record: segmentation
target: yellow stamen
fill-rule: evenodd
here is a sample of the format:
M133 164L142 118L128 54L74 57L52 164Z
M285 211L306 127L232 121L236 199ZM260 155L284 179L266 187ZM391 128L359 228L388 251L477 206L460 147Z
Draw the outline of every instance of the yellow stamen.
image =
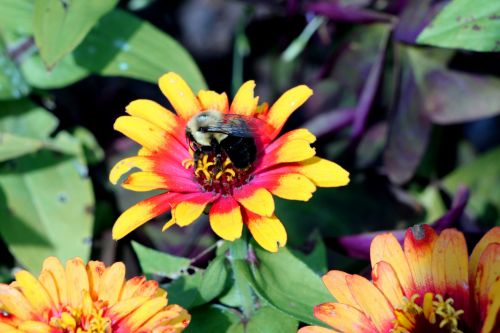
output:
M186 159L181 162L182 166L186 169L190 169L189 168L194 166L194 160L192 159Z

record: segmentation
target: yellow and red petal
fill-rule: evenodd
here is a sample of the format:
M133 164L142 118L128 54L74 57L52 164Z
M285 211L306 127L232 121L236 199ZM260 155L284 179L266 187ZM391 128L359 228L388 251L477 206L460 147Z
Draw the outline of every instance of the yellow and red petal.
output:
M263 216L269 216L273 215L275 206L274 204L274 200L270 192L266 189L262 187L255 186L251 183L250 183L238 188L233 191L233 197L244 207L248 210L256 214Z
M179 116L186 120L190 118L201 111L201 105L189 86L180 76L172 72L170 72L160 77L159 82L159 86L164 95L165 95Z
M255 82L251 80L246 82L240 87L235 96L232 102L230 109L230 113L240 115L247 116L251 116L255 113L257 106L259 97L254 97Z
M106 269L104 263L100 261L89 261L87 265L86 264L86 269L89 281L90 296L94 299L97 299L102 277Z
M476 274L477 274L477 270L480 258L483 252L490 244L495 243L500 243L500 227L496 226L487 232L476 245L471 254L469 261L469 282L471 286L474 286Z
M497 279L491 287L489 293L488 300L488 305L486 311L486 315L484 319L482 328L480 333L494 333L499 331L500 329L500 279Z
M374 284L384 295L392 306L394 308L401 306L404 294L396 273L389 263L384 261L380 261L373 267L372 274L372 279Z
M333 270L330 271L322 277L323 282L329 291L335 298L337 302L341 303L346 304L353 307L359 307L352 295L347 284L346 277L350 275L342 271Z
M178 194L170 200L173 207L172 212L172 216L176 224L183 227L188 225L195 221L203 212L208 204L218 199L220 195L209 192L200 192L196 193Z
M26 333L24 332L19 330L15 328L16 327L10 325L6 323L0 322L0 332L7 333Z
M485 319L487 312L488 304L490 300L489 295L491 288L496 281L500 280L500 243L490 243L485 249L480 257L477 269L477 273L473 287L474 293L474 300L479 307L480 319L481 321ZM494 295L494 297L500 297L500 295Z
M220 94L213 91L207 90L202 90L198 92L198 98L200 102L202 110L216 110L225 113L229 112L228 102L228 98L226 93L222 93Z
M271 126L275 128L273 139L280 132L282 128L286 121L292 113L302 105L313 93L311 89L304 85L300 85L289 90L284 93L271 107L267 115L266 120Z
M468 284L468 255L466 241L462 233L454 229L446 229L440 234L435 243L432 254L432 277L436 294L437 293L454 299L454 306L460 309L468 310L469 291Z
M317 187L335 187L347 185L350 181L348 172L337 164L331 161L324 159L315 156L304 161L299 162L300 166L296 170L310 179Z
M140 226L152 219L166 212L171 209L170 200L173 195L172 193L163 193L142 201L129 208L119 216L112 229L112 235L113 239L121 239Z
M220 238L231 241L241 238L243 227L243 221L240 207L237 201L230 196L219 198L212 206L210 210L209 216L211 228Z
M10 314L18 319L23 321L35 318L35 311L34 309L26 297L17 289L8 285L4 284L0 284L0 304L2 304L2 308L6 310Z
M346 276L347 285L353 297L361 310L372 322L379 332L389 332L393 327L393 322L395 318L392 307L381 291L377 288L365 278L358 275Z
M384 233L376 236L373 240L370 247L370 257L372 268L379 262L383 261L388 263L395 271L406 297L410 298L415 292L415 287L410 269L404 253L398 241L392 233Z
M169 133L173 133L179 130L179 127L185 123L173 113L159 104L153 101L144 99L140 99L131 102L126 108L126 112L132 116L136 117L141 118L157 126L165 131Z
M129 157L122 160L116 163L110 172L109 179L112 184L116 184L122 175L123 175L129 171L133 168L138 168L144 171L151 171L154 166L154 162L151 158L143 156L132 156L134 157Z
M156 297L149 300L140 307L135 310L135 311L125 318L123 320L121 327L127 328L129 332L134 332L137 330L146 322L158 312L162 310L167 304L167 301L165 297Z
M47 292L51 300L53 305L56 306L60 303L57 287L56 283L52 275L47 271L42 271L39 276L38 279L40 283Z
M244 210L244 220L252 235L259 245L271 252L277 252L279 248L285 246L287 241L287 236L285 228L279 219L275 216L268 217L255 214L245 209Z
M199 184L195 182L192 178L186 178L173 174L168 175L164 174L162 175L153 172L136 172L132 174L123 182L122 187L131 190L141 192L149 191L159 189L163 189L174 192L197 192L201 191Z
M53 328L47 324L39 321L33 321L26 321L24 322L18 327L21 332L38 333L53 333L55 332Z
M134 296L136 297L126 298L112 305L109 309L107 315L117 321L125 317L134 311L141 306L150 299L146 296Z
M345 333L368 333L385 332L376 329L375 325L371 321L364 313L353 307L345 304L337 303L324 303L314 307L314 314L316 318L324 322L336 330Z
M164 130L148 121L141 118L129 116L121 116L114 122L114 129L120 132L150 151L155 152L160 151L166 147L168 142L168 134L166 134Z
M434 230L430 226L423 224L425 225L417 225L409 229L406 233L404 243L404 252L406 257L417 289L420 294L424 294L427 292L434 292L434 285L432 277L432 271L430 268L432 265L432 255L433 247L437 239L437 236Z
M301 328L300 328L297 333L334 333L336 332L332 330L318 326L306 326Z
M266 147L261 159L257 161L257 165L255 173L259 173L263 170L281 163L287 163L303 161L312 158L315 154L315 149L309 146L315 141L316 137L306 129L298 129L289 132L281 136L267 147Z

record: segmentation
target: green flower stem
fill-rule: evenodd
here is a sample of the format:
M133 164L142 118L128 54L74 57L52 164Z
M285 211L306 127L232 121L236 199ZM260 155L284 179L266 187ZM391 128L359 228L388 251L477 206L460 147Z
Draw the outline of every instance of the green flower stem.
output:
M238 289L241 297L242 305L241 311L243 312L244 318L248 320L252 316L254 312L254 308L255 296L248 282L245 277L235 264L236 261L243 260L247 260L248 246L248 238L246 234L244 234L241 239L229 243L229 252L230 254L229 259L233 273L233 278L234 276L236 286Z

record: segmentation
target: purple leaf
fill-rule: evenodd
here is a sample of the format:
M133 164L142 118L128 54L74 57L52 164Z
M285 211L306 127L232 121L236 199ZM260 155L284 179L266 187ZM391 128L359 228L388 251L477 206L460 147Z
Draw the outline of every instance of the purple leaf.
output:
M434 123L441 124L452 124L476 120L496 115L500 113L500 79L488 76L482 76L452 71L443 68L428 72L425 76L425 110L428 116Z
M311 131L316 137L320 137L328 135L333 134L350 125L355 117L355 110L352 108L345 108L322 113L316 116L310 120L306 122L303 126Z
M391 232L398 240L402 245L404 240L406 229L404 230L380 231L339 237L335 239L334 243L335 247L339 249L346 254L351 257L360 259L369 260L370 256L370 246L372 241L376 236L384 233ZM465 187L460 187L455 195L452 205L449 211L433 223L431 225L437 233L438 233L447 228L454 226L458 220L462 217L469 198L469 190Z
M408 62L404 61L403 65L401 83L401 92L395 109L390 117L390 124L387 145L384 154L384 163L389 179L396 184L400 184L404 183L410 179L416 170L425 151L428 143L432 125L430 121L422 110L421 97L414 76L412 69Z
M432 20L443 6L443 4L432 5L432 0L421 0L417 1L410 1L408 5L404 9L398 21L394 35L397 40L408 43L414 44L418 36L423 30Z
M336 1L330 1L328 2L324 2L309 4L305 7L306 11L310 11L316 14L325 16L335 21L357 23L364 23L380 21L388 22L394 19L392 16L387 14L351 5L344 5Z

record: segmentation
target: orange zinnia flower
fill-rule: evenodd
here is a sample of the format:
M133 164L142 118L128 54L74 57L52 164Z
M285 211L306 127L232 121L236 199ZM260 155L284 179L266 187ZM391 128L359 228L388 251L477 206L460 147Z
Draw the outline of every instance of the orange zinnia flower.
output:
M469 259L465 239L462 233L454 229L446 229L438 237L432 228L427 225L413 227L408 230L405 237L403 250L393 234L388 233L377 236L373 241L370 248L373 284L361 276L348 274L341 271L330 271L323 278L325 285L339 303L325 303L315 307L314 312L316 317L334 329L346 333L451 333L468 332L495 333L500 332L499 312L500 302L500 227L496 227L488 232L475 247ZM315 326L301 328L298 333L334 333L332 330Z
M57 258L49 257L44 261L42 271L38 279L26 271L19 271L14 282L9 285L0 284L0 332L7 333L115 333L175 333L183 331L190 321L190 315L179 305L167 305L167 292L159 288L156 281L148 281L143 277L135 277L125 282L125 266L120 261L107 268L101 261L90 261L86 266L80 258L68 259L65 269Z
M174 224L181 226L189 225L207 209L212 230L223 239L232 240L240 238L245 223L253 236L262 247L273 252L286 243L287 237L285 229L274 213L274 201L272 194L287 199L308 201L317 187L343 186L349 182L349 173L335 163L315 157L315 150L309 146L315 141L315 136L305 129L291 131L276 139L288 117L310 97L312 91L305 84L286 91L270 109L264 104L258 107L258 97L254 97L255 82L247 81L239 90L229 106L227 94L201 90L196 97L184 80L175 73L167 73L158 80L160 88L175 109L176 115L151 100L136 100L129 104L126 109L130 116L122 116L116 120L114 128L143 146L138 155L118 162L110 173L110 181L115 184L122 175L135 166L143 171L132 173L124 182L122 186L130 190L143 191L158 189L168 191L133 205L119 217L113 228L113 239L119 239L153 218L172 209L172 219L165 224L163 231ZM198 158L194 159L193 144L186 139L186 126L191 118L207 110L213 110L254 121L262 127L252 129L257 151L255 160L247 168L236 168L223 149L220 156L208 150L198 151Z

